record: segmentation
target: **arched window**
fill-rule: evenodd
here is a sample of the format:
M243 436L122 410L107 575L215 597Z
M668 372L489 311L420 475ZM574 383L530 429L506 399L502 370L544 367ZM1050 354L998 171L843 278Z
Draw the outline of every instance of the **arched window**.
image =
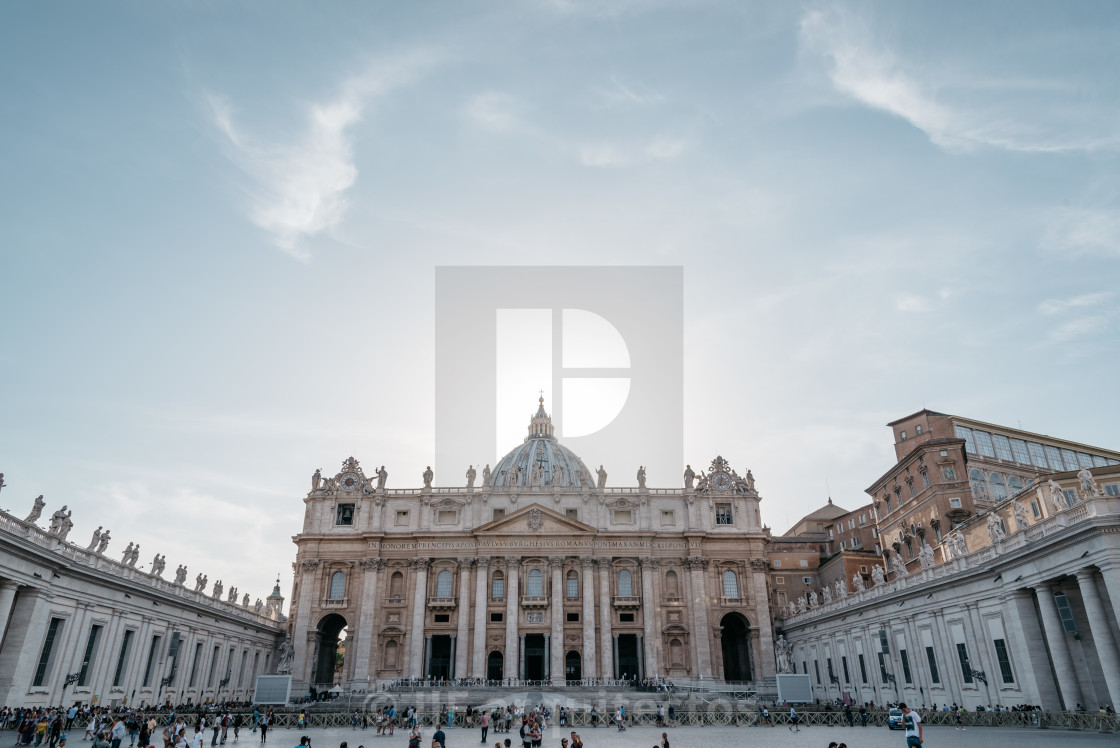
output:
M579 598L579 584L578 575L576 571L573 570L568 572L566 579L566 597L571 598Z
M730 599L739 599L739 592L737 576L733 570L727 570L723 572L723 589L724 597Z
M666 571L665 580L666 593L669 598L679 598L680 596L678 574L673 570Z
M385 655L384 657L386 669L396 669L398 666L398 658L399 654L397 641L391 640L385 645Z
M495 572L494 576L491 583L492 585L491 597L495 599L500 599L504 598L504 579L501 572Z
M328 599L333 600L340 600L344 598L345 590L345 574L341 570L332 574L329 589Z
M992 472L989 477L989 484L991 488L992 499L996 501L1000 501L1007 498L1008 495L1005 481L1003 477L997 473Z
M976 498L986 499L988 495L987 486L987 482L983 472L978 469L972 469L969 473L970 485L973 493Z
M617 581L618 590L617 591L618 596L627 597L633 595L632 582L632 576L630 571L624 569L619 571Z
M1013 495L1023 490L1024 486L1022 480L1017 476L1013 475L1008 477L1008 487L1011 494Z
M527 579L528 583L528 588L527 595L531 597L536 597L543 596L543 575L540 569L530 569Z
M402 573L398 571L393 573L390 580L390 590L389 595L391 599L400 600L403 593L404 578Z
M452 576L451 572L447 570L442 570L437 576L436 593L436 597L443 598L450 598L452 594Z
M673 638L670 642L669 648L670 652L670 666L675 667L684 667L684 651L682 641L678 638Z

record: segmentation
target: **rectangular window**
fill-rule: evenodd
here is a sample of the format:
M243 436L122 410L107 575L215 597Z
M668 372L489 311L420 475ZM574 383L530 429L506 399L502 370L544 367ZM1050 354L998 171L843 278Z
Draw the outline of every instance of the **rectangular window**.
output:
M115 688L121 685L121 679L127 665L129 659L131 642L135 631L130 629L125 631L112 683Z
M450 525L457 524L458 520L458 512L455 510L440 510L437 514L437 524L444 525Z
M848 665L846 656L842 656L841 659L844 683L850 683L850 678Z
M811 585L813 581L813 577L802 577L802 580L803 584L807 585Z
M1045 451L1042 444L1035 442L1029 442L1027 446L1031 457L1031 462L1034 466L1039 467L1044 469L1049 467Z
M575 599L579 597L579 581L577 577L571 576L566 579L566 597Z
M203 649L203 643L199 642L196 647L192 662L191 674L190 675L188 687L192 688L196 686L197 680L198 669Z
M51 658L54 644L60 632L64 625L64 619L60 618L52 618L48 627L42 651L37 665L33 682L33 686L38 687L43 686L47 675L48 667L51 663Z
M977 447L980 454L986 457L995 457L995 451L989 432L978 430L974 432Z
M492 592L491 597L497 599L502 599L504 596L504 578L496 577L492 581Z
M962 643L956 645L963 678L965 683L969 684L973 683L973 679L972 670L969 661L966 644Z
M855 529L855 518L850 518L848 522L848 526L849 530L851 530Z
M732 508L730 504L716 504L716 525L732 525L733 523Z
M147 687L151 685L151 678L156 659L161 641L161 635L153 635L151 642L149 652L142 682L142 687Z
M885 629L880 629L879 633L881 653L885 654L889 654L890 651L887 633Z
M1061 454L1066 471L1075 471L1079 469L1079 464L1076 455L1072 450L1063 448L1061 450Z
M923 470L921 473L924 488L929 488L931 485L931 480L929 477L928 472Z
M494 612L490 614L490 622L495 623L499 623L503 622L504 618L504 614L500 612Z
M450 623L450 614L434 614L434 623Z
M1104 457L1097 455L1092 456L1093 467L1102 467L1107 466L1108 462Z
M336 525L341 526L353 526L354 512L355 505L352 503L343 503L337 505L336 512Z
M778 585L784 585L785 583L785 578L783 577L777 577L774 582Z
M866 685L868 682L867 674L864 656L861 652L858 656L858 662L860 670L861 678L861 682Z
M912 675L906 649L900 649L900 655L905 683L912 684Z
M949 499L950 507L953 508L961 508L961 499L958 497L954 497Z
M1008 684L1014 684L1014 679L1005 640L1001 639L995 639L994 644L1001 673L1003 683Z
M816 678L816 683L821 684L820 674L819 669L819 661L814 659L814 670Z
M1104 494L1111 496L1120 496L1120 484L1116 483L1106 484L1104 487Z
M1093 458L1089 455L1082 452L1077 452L1077 458L1080 466L1086 468L1090 468L1094 467L1093 462Z
M579 622L580 618L580 614L577 612L567 612L566 615L566 622Z
M617 524L633 524L633 514L632 510L615 510L613 513L613 521Z
M495 521L505 516L505 508L494 508L492 512L492 520Z
M1077 497L1075 489L1064 489L1063 493L1066 498L1066 503L1072 507L1077 501Z
M803 568L808 568L810 562L806 559L801 559L800 562L800 567Z
M565 517L574 521L578 521L578 509L574 508L565 509Z
M1062 462L1061 454L1058 449L1058 448L1051 445L1045 445L1045 450L1049 465L1054 470L1059 471L1063 471L1066 469Z
M1073 634L1078 633L1071 607L1067 597L1064 592L1058 592L1054 594L1054 599L1058 614L1066 633Z
M213 686L219 657L220 655L220 646L214 646L212 654L212 658L207 684L208 687Z
M998 434L994 434L993 439L997 457L1002 460L1013 461L1012 449L1009 439L1005 436Z
M619 617L620 623L630 623L634 622L635 618L634 613L620 613Z
M966 452L971 453L976 453L976 448L971 429L959 425L954 427L957 438L963 439L965 443Z
M772 566L775 568L781 568L782 566L782 561L781 559L777 559L772 562Z
M80 687L89 685L90 665L96 654L99 637L102 631L103 627L99 625L92 625L88 636L77 683Z
M237 682L237 687L239 688L243 685L245 671L248 657L248 650L244 650L242 654L240 667L239 668L239 674Z
M936 661L934 650L932 646L926 646L926 651L927 659L929 667L931 682L936 684L940 683L939 673Z
M1041 517L1039 505L1037 501L1033 500L1031 502L1031 507L1033 515L1036 519ZM1120 491L1118 491L1116 495L1120 495Z
M1021 464L1026 465L1032 465L1026 442L1019 439L1011 439L1010 441L1015 460Z
M661 510L661 524L664 526L671 526L675 524L675 514L673 510Z
M409 512L406 510L397 510L395 516L395 526L408 526L409 522Z
M900 440L904 442L905 441L907 440L907 433L905 430L901 430L903 431L900 431Z

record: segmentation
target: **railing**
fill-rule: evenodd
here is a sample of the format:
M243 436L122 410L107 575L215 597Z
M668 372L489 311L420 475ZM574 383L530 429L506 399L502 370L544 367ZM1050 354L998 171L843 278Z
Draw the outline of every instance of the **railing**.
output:
M456 599L451 597L429 597L427 607L433 609L452 609L456 607L457 603Z
M612 599L612 603L615 608L640 608L641 600L640 596L630 596L614 596Z
M548 606L548 598L545 596L521 596L521 606L524 608L543 608Z

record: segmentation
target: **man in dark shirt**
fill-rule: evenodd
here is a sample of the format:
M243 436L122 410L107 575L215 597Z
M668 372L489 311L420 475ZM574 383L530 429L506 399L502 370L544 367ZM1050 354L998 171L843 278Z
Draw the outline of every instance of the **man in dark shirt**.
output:
M433 742L439 744L440 748L446 748L445 741L446 741L446 737L442 727L439 727L433 735L432 738Z

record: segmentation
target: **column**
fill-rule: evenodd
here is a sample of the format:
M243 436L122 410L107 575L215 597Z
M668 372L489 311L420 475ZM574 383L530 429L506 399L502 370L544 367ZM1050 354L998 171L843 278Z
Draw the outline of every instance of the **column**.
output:
M637 676L640 681L644 677L645 669L646 650L643 643L645 638L643 634L637 634L638 642L638 649L639 653L638 666L638 671Z
M457 677L457 644L458 638L457 634L450 635L451 643L451 650L449 666L449 672L448 679L452 680Z
M470 590L471 568L474 564L473 558L459 560L459 585L458 608L458 619L455 655L453 661L454 671L454 677L459 678L468 677L468 645L470 608Z
M315 592L315 577L319 564L317 559L302 561L300 565L301 574L298 589L298 602L293 600L296 610L292 641L294 648L291 672L293 677L293 693L304 692L313 679L310 670L314 665L309 652L313 630L311 626L311 609ZM199 694L205 692L205 682L199 686Z
M1076 704L1083 701L1066 638L1066 634L1057 613L1052 586L1045 583L1036 589L1043 626L1044 638L1050 649L1056 681L1066 710L1073 710Z
M582 650L581 673L583 678L595 678L597 673L596 664L595 625L594 614L595 606L593 564L595 559L589 557L581 557L582 579L581 591L582 595Z
M505 616L506 632L504 665L505 677L511 679L518 678L521 671L521 658L519 650L519 584L520 558L506 557L505 562L506 609Z
M490 561L489 557L476 558L475 569L475 601L474 630L472 666L472 678L485 679L487 675L486 671L487 641L486 637L487 619L487 605L489 590L488 572Z
M378 605L376 599L379 570L383 565L382 559L366 558L359 563L362 573L362 585L358 624L354 636L354 660L353 681L369 681L371 645L375 635L375 616Z
M705 573L708 561L700 557L691 557L686 560L690 573L692 588L692 599L690 603L696 628L691 639L695 642L698 669L701 676L705 678L712 678L712 663L710 645L710 638L711 634L708 620L707 609L708 600Z
M548 681L551 677L551 654L552 650L551 643L551 634L547 633L544 636L545 649L544 666L543 680Z
M1120 569L1109 565L1100 565L1099 567L1103 582L1106 590L1115 590L1120 591ZM1120 624L1120 592L1110 594L1115 619ZM1114 703L1114 710L1117 705Z
M754 601L756 620L762 622L770 621L769 601L767 596L769 569L768 560L763 559L752 559L749 565L752 581L751 593ZM759 653L759 660L754 666L756 679L768 679L776 676L776 662L774 654L773 628L764 622L758 629ZM853 665L849 655L849 669Z
M10 634L0 655L0 702L7 704L21 704L32 682L39 652L43 644L49 621L49 600L52 596L44 590L33 588L23 588L16 600L9 618ZM56 661L55 669L60 668ZM62 642L56 642L57 648Z
M596 559L599 566L599 585L598 598L600 614L600 678L615 678L616 647L612 644L612 612L609 577L611 564L609 559Z
M519 635L517 663L519 663L518 678L523 681L526 679L525 656L525 640L526 634L522 633Z
M0 580L0 642L3 642L4 636L13 606L18 585L13 580Z
M655 649L656 637L656 610L654 606L654 577L658 563L655 559L646 557L640 560L641 569L643 633L641 637L641 652L639 673L647 673L655 677L658 673L658 669Z
M1076 574L1097 652L1111 699L1106 703L1115 704L1120 702L1120 657L1096 583L1094 570L1089 568L1079 570Z
M427 558L412 559L411 566L415 578L415 582L411 629L409 633L410 645L410 658L407 678L421 678L424 674L424 626L426 606L427 586L427 575L430 562Z
M612 660L614 664L613 667L613 678L617 679L620 678L618 659L618 642L619 634L616 633L612 635L613 645L613 649Z
M424 658L421 677L428 677L430 673L432 642L432 635L425 635L424 638L425 643Z
M551 572L552 589L551 598L551 628L550 637L545 640L552 642L548 654L548 672L553 676L562 680L564 676L564 640L563 629L564 625L563 586L564 582L562 578L564 558L560 557L551 557L549 561Z

